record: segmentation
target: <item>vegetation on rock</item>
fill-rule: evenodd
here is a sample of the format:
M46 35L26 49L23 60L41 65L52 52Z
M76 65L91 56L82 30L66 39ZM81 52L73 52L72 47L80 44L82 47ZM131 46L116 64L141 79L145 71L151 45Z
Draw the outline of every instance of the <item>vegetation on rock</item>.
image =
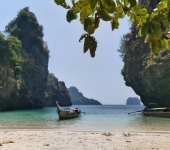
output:
M56 106L56 101L58 101L59 105L62 106L68 106L72 105L72 103L70 97L70 96L66 87L64 83L64 82L57 81L59 80L54 76L55 75L51 73L48 75L47 88L45 94L46 95L45 99L44 106Z
M10 36L6 38L1 32L0 35L0 110L7 109L9 109L13 107L17 107L18 106L20 101L19 100L18 89L19 91L22 83L22 81L21 75L24 59L21 55L21 51L22 45L21 41L16 38L17 37ZM15 103L11 100L17 100L18 104ZM9 103L11 104L6 104Z

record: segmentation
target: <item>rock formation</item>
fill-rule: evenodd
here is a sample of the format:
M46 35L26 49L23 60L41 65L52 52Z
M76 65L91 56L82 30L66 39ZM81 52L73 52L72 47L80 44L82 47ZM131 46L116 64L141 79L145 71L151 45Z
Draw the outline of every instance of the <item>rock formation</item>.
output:
M53 74L48 74L48 69L49 51L45 41L43 41L43 26L40 26L34 13L30 12L28 6L19 12L16 18L13 19L5 28L6 33L10 36L6 37L0 31L0 111L14 110L23 109L34 109L41 108L45 105L46 106L56 106L56 101L58 101L61 106L68 106L72 105L69 94L64 82L60 82Z
M72 103L70 97L70 96L64 82L58 81L58 79L54 76L55 75L51 73L48 75L47 88L45 93L46 97L44 102L44 106L56 106L56 101L58 101L59 105L62 106L68 106L72 105Z
M132 87L132 88L141 98L142 103L146 106L151 107L170 107L170 84L169 86L170 78L170 51L169 51L165 49L161 50L158 55L152 55L150 48L148 43L144 44L144 40L145 39L136 37L137 33L135 29L134 25L132 25L131 30L131 36L128 41L124 59L123 59L125 63L124 67L122 71L122 75L124 76L125 84L128 86ZM141 0L140 2L142 6L146 6L150 12L155 8L155 5L160 1L156 0L155 1L149 0Z
M82 93L78 91L79 90L75 87L71 87L67 89L69 90L68 91L70 95L71 99L73 105L101 105L101 103L96 100L92 99L87 99L89 98L84 97Z
M3 110L27 109L42 108L43 106L43 101L45 98L45 93L46 85L48 74L48 68L49 52L48 48L46 44L43 40L43 28L38 22L35 15L31 12L30 12L28 6L19 12L16 18L15 18L6 26L5 30L14 40L14 37L20 41L21 41L22 47L21 52L16 43L11 46L13 49L12 53L15 56L9 61L13 62L14 58L19 59L15 66L14 65L10 65L15 81L17 83L14 87L11 93L6 96L2 98L2 95L0 95L1 99L0 109ZM23 60L20 66L18 62L22 59ZM19 58L16 54L23 57ZM2 53L2 46L0 50ZM4 86L1 87L4 89ZM20 73L17 72L20 71Z
M126 105L141 105L140 100L136 97L129 97L126 102Z

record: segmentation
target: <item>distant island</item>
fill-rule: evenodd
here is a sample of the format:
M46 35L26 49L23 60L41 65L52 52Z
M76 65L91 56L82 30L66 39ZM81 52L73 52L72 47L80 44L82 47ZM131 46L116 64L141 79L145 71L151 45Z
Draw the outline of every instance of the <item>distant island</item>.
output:
M141 105L141 104L140 100L136 97L129 97L126 102L126 105Z
M96 100L92 99L89 99L83 96L84 95L80 92L78 90L76 87L72 87L68 88L68 91L73 105L103 105L101 103Z

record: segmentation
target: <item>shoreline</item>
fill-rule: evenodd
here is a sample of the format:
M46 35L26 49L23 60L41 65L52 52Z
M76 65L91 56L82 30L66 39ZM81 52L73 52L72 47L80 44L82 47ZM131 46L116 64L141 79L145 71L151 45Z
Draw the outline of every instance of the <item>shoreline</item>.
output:
M20 128L22 129L16 128L0 128L0 132L5 131L50 131L65 132L86 132L84 133L88 132L86 133L91 132L100 133L105 132L120 133L126 132L137 133L157 133L170 134L170 131L156 130L151 131L150 129L150 131L146 130L139 131L137 130L124 130L120 131L118 130L114 131L98 130L83 130L67 129L60 129L62 128L57 129L49 128L51 129L43 128L27 128L29 129L25 128Z
M60 130L52 129L0 129L0 150L38 150L42 149L51 150L71 150L75 149L80 150L109 150L117 149L120 150L151 149L169 149L170 145L170 131L131 131L113 132L91 131Z

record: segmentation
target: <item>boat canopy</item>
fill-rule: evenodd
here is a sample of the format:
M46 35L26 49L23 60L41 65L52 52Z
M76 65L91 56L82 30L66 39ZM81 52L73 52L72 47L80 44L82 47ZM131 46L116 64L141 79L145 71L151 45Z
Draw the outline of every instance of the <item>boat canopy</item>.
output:
M70 110L79 110L76 108L70 108Z
M152 108L149 110L162 110L169 109L167 107L164 107L160 108Z

